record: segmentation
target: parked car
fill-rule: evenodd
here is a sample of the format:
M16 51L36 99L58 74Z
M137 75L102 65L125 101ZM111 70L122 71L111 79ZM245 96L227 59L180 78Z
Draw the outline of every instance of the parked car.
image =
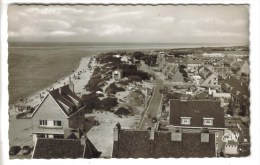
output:
M27 155L30 154L31 150L30 146L24 146L22 149L22 153L23 155Z
M9 155L15 155L19 153L21 149L19 146L12 146L9 151Z

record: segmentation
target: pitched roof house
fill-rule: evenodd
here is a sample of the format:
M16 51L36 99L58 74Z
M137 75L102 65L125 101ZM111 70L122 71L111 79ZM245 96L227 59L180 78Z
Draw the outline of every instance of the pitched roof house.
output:
M220 101L208 100L189 100L186 98L183 98L179 99L174 99L170 100L170 125L173 125L174 127L189 128L199 128L218 129L224 129L225 125L224 120L224 110L220 105Z
M128 130L115 127L114 132L114 139L112 157L115 158L163 158L198 157L216 157L215 146L215 134L207 133L189 133L164 131L146 130Z
M205 67L203 67L199 69L199 73L203 80L202 81L200 84L201 86L210 87L215 87L219 86L218 83L218 74L214 72L213 72L207 68Z
M235 102L244 103L249 104L249 101L250 93L248 84L245 83L235 78L236 77L229 76L229 77L223 80L221 84L221 87L223 91L228 92L230 93Z
M238 72L236 73L242 74L243 73L247 75L249 75L250 72L249 67L248 61L244 60L242 61L236 61L231 64L231 68L232 67L238 70Z
M44 99L38 107L32 114L32 126L33 140L36 141L37 137L54 138L64 138L64 130L72 128L83 128L84 120L84 107L81 100L73 91L74 85L70 84L51 91L49 93Z
M81 137L83 138L81 139L57 139L39 138L37 139L32 156L33 159L50 159L69 158L73 159L80 158L89 158L87 159L95 158L99 158L101 154L95 147L88 138Z

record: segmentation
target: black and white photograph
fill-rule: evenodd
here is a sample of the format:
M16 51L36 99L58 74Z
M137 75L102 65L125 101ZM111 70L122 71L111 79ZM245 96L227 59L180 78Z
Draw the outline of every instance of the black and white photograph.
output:
M84 159L175 158L215 158L219 159L230 158L249 158L252 154L252 142L251 115L256 109L252 110L251 61L252 56L250 34L250 4L148 4L48 4L12 3L7 6L7 54L8 93L6 115L8 122L7 142L9 160L64 159Z

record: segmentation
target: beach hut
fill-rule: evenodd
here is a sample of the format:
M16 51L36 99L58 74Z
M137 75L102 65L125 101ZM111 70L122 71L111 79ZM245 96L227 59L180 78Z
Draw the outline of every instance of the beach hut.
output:
M122 79L123 75L122 73L123 73L121 69L117 69L113 71L112 74L112 78L117 81L118 80Z

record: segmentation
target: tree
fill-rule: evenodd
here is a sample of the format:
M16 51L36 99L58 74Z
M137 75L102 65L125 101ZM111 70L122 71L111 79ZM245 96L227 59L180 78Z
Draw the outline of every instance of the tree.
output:
M133 55L134 58L138 60L142 59L140 58L144 56L144 53L137 51L139 52L134 52Z
M246 105L243 104L240 109L240 111L239 115L241 116L245 116L246 114L246 109L247 111Z

